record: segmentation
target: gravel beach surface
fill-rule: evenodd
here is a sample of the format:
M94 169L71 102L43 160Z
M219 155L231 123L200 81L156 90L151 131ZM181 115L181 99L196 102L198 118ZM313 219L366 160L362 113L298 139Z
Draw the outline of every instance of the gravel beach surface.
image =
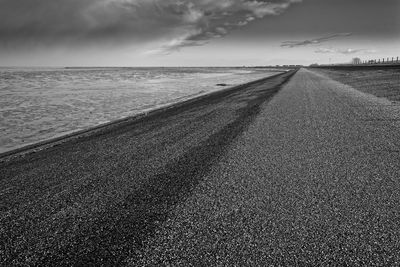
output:
M290 81L270 102L261 105L261 112L246 130L229 147L227 151L203 178L186 201L178 204L155 236L147 240L140 257L131 257L130 265L150 265L197 266L201 265L238 266L395 266L400 264L400 207L400 148L400 107L387 100L363 93L320 74L302 69Z
M156 112L143 119L116 123L57 145L34 153L20 153L21 157L9 157L0 164L1 187L0 192L0 266L29 265L48 266L71 265L78 266L97 265L120 265L142 257L146 240L156 235L178 203L184 202L224 153L229 145L248 127L260 111L260 105L270 100L294 73L289 72L281 75L223 91L167 109Z
M283 266L322 265L379 266L400 265L400 179L400 105L386 99L363 93L313 70L302 69L293 75L288 73L155 115L144 120L122 126L3 163L0 168L1 182L1 264L49 265L210 266Z

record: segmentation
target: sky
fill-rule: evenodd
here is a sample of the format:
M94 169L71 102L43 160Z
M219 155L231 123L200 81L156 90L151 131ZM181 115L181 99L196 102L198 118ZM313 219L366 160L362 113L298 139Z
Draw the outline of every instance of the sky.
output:
M395 0L0 0L0 66L241 66L326 63L336 63L349 62L354 56L365 60L400 56L400 0Z

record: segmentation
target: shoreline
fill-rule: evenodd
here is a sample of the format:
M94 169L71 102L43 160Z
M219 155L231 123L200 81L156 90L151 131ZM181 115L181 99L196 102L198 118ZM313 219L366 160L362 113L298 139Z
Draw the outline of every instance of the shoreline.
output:
M0 153L0 163L7 162L17 158L23 157L29 154L41 151L66 143L75 141L84 138L89 138L98 134L102 134L131 124L138 123L144 120L149 119L162 113L168 111L172 111L175 109L183 108L199 101L202 101L211 98L223 96L224 94L231 93L256 83L268 80L287 73L292 70L287 71L283 71L273 75L235 86L226 88L197 96L182 101L174 102L145 111L134 115L104 123L86 129L74 131L71 133L64 134L37 142L19 147Z
M144 243L154 235L179 203L183 203L211 170L255 121L264 107L268 106L295 74L294 70L279 75L221 91L156 111L135 121L125 121L100 129L80 138L72 138L67 142L0 164L0 176L2 181L0 211L1 233L8 233L0 242L7 249L2 255L2 264L29 265L120 265L142 248Z

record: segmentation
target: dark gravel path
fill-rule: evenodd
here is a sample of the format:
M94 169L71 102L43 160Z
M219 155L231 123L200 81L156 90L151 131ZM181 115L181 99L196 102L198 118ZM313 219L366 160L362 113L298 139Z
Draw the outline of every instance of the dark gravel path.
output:
M137 265L154 266L161 265L186 266L398 266L400 262L400 106L389 101L365 94L318 74L301 69L280 92L268 103L262 104L260 113L244 132L230 144L227 150L203 177L186 201L178 203L153 238L147 239L139 257L134 255L128 262L133 266Z
M147 253L147 241L155 237L175 212L177 206L188 198L225 154L230 145L249 127L260 111L260 105L269 101L293 73L288 73L217 94L200 100L155 114L143 120L112 125L89 136L69 141L51 148L0 163L0 265L47 265L51 266L68 265L116 265L143 260Z
M277 93L289 74L259 82L153 116L143 121L128 123L107 131L1 164L1 264L53 265L210 266L306 266L323 265L376 266L398 266L400 260L400 104L361 92L318 73L302 69Z

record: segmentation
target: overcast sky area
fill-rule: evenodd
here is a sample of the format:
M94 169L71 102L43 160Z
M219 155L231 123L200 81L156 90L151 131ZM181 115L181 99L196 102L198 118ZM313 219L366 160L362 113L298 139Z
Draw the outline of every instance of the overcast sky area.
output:
M400 0L179 0L0 0L0 66L235 66L348 62L354 57L369 59L400 56Z

